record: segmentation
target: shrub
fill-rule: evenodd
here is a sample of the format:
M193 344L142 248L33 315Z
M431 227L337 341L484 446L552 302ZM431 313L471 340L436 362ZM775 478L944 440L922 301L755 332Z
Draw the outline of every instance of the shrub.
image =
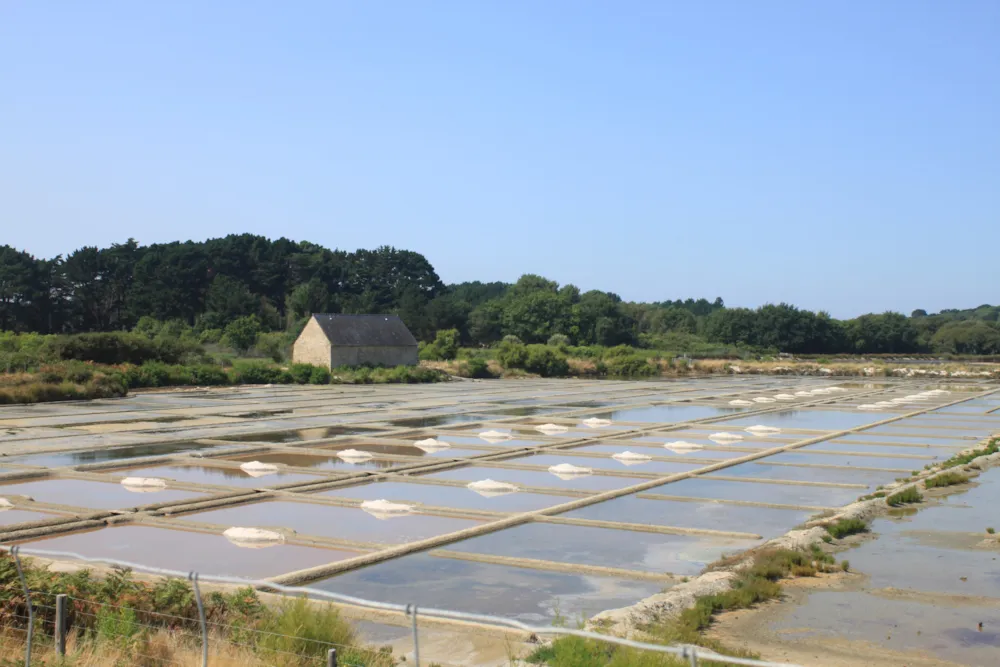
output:
M868 525L863 521L856 518L845 518L833 524L829 524L824 526L831 537L838 539L854 534L868 532Z
M995 534L995 529L992 527L987 527L986 532L991 535Z
M490 369L486 360L479 358L475 358L465 361L461 370L464 377L483 379L488 378L492 378L495 376Z
M290 346L287 336L282 332L273 332L271 333L260 333L257 337L254 347L255 351L260 354L269 358L276 363L283 361L286 357Z
M633 355L635 352L634 348L628 345L619 345L617 346L611 347L604 350L603 356L606 360L618 357L624 357Z
M230 381L229 377L221 367L207 364L201 364L191 368L191 377L194 384L209 386L216 386L227 385Z
M639 355L633 355L624 356L614 356L605 360L606 372L610 375L638 377L645 376L658 375L658 368L650 363L647 359Z
M927 489L935 488L967 483L970 479L966 475L953 471L947 471L929 478L924 482Z
M546 377L566 376L569 372L569 367L566 357L553 348L543 345L530 345L526 347L527 357L523 366L525 370Z
M923 498L916 487L911 486L901 491L888 496L886 500L888 504L893 507L897 507L906 504L922 502Z
M314 385L324 385L330 383L331 373L329 369L319 366L312 366L307 383Z
M218 344L223 336L223 330L220 328L213 328L209 329L202 331L199 337L199 341L203 344Z
M441 330L436 333L435 341L421 349L421 359L438 361L451 360L455 359L458 353L460 340L458 329L449 329L447 330Z
M558 348L563 352L570 344L570 338L564 334L557 333L552 335L547 341L547 345Z
M178 341L155 341L141 334L121 332L105 332L55 336L48 343L50 354L57 359L68 360L88 361L105 364L120 364L124 363L141 364L147 361L161 361L167 363L178 363L187 348Z
M259 319L254 315L237 318L227 325L224 330L225 341L237 352L244 353L254 346L261 331L261 325Z
M270 384L280 382L282 375L282 370L266 362L252 361L241 361L234 363L233 369L233 378L235 383L242 384ZM288 378L290 382L295 381L289 373Z
M850 562L846 559L842 561L840 565L843 572L848 572L850 569Z
M311 376L314 366L304 363L294 363L289 366L288 371L294 382L298 384L307 384Z
M522 343L509 341L505 339L498 348L497 353L497 361L505 368L524 368L528 359L528 352L526 347Z

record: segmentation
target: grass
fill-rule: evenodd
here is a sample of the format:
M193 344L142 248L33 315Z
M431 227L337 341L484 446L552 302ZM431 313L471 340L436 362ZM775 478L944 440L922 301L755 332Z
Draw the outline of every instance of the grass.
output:
M986 530L987 533L991 535L995 534L996 530L992 527L987 527Z
M162 579L150 584L135 580L130 570L117 568L100 579L87 570L70 573L55 573L24 559L25 576L35 600L51 600L56 593L65 593L74 598L71 614L70 659L51 663L67 667L88 667L92 665L141 665L151 667L172 664L196 664L195 656L201 655L197 605L192 589L186 581ZM336 644L342 664L359 664L381 667L393 664L390 656L377 653L359 644L352 629L333 606L293 598L274 608L263 603L253 588L247 587L228 593L214 591L204 596L205 613L215 630L211 639L212 664L251 667L270 665L300 667L324 665L328 644ZM8 554L0 554L0 665L5 665L9 654L24 637L27 606L12 559ZM52 605L35 605L35 624L40 654L51 639L51 628L54 621Z
M757 657L751 653L726 647L702 634L711 624L715 615L722 612L749 608L781 596L782 590L779 580L790 577L815 576L819 570L828 571L835 560L816 545L808 552L780 549L767 550L757 553L751 566L738 574L729 590L716 594L699 597L693 606L683 611L679 616L662 619L642 627L642 640L665 645L694 644L737 657ZM675 657L620 647L608 643L571 637L565 637L538 649L527 659L529 663L549 665L553 667L682 667L690 664ZM731 663L700 662L707 665L726 665Z
M929 478L924 482L927 489L963 484L969 482L969 477L960 473L953 471L948 471Z
M916 487L911 486L901 491L888 496L886 500L889 506L896 507L906 504L919 503L923 501L923 496Z
M1000 438L993 438L985 447L974 450L964 454L957 455L949 459L942 464L942 468L950 468L968 464L972 462L973 460L982 456L990 455L1000 451Z
M825 528L831 537L835 539L840 539L855 534L868 532L868 525L863 521L856 518L844 518L833 524L826 525Z

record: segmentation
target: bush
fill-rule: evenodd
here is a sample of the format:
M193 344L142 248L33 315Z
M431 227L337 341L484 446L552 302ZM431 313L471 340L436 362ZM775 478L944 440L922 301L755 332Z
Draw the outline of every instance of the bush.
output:
M461 368L463 377L482 379L491 378L495 377L493 373L490 369L486 360L479 358L473 358L465 362Z
M635 354L635 349L628 345L620 345L611 347L604 350L603 356L606 360L618 357L627 357Z
M288 372L296 384L307 384L314 368L311 364L301 363L294 363L289 366Z
M308 384L317 385L322 385L329 384L331 379L331 373L329 369L321 366L313 366L309 376Z
M570 338L564 334L557 333L552 335L547 341L547 345L558 348L563 352L570 344Z
M424 348L422 359L433 360L452 360L456 358L459 349L460 339L458 330L454 329L437 331L435 341Z
M967 483L970 479L966 475L953 471L948 471L929 478L924 482L927 489L935 488Z
M224 330L224 335L226 343L238 352L244 353L254 346L261 331L261 325L259 319L254 315L238 318L227 325Z
M498 348L496 357L498 362L505 368L509 369L514 368L524 368L528 359L528 352L526 347L522 343L509 341L505 339Z
M201 364L191 368L191 377L194 384L208 386L220 386L230 384L230 378L222 368L217 366L206 364Z
M864 521L854 518L845 518L833 524L824 526L831 537L838 539L854 534L868 532L868 526Z
M658 368L649 362L649 360L642 356L633 354L626 356L612 356L605 361L606 371L609 375L633 377L651 376L659 374Z
M288 355L290 344L286 335L282 332L274 332L272 333L260 333L257 337L254 347L255 351L277 363L283 361Z
M158 361L166 363L178 363L187 352L201 353L199 346L173 339L153 340L141 334L120 332L108 333L92 333L56 336L51 339L48 344L50 354L56 359L69 360L88 361L105 364L141 364L147 361Z
M519 345L524 343L517 335L509 334L504 336L501 342L504 343L519 344Z
M886 502L893 507L897 507L906 504L922 502L923 498L916 487L911 486L901 491L887 497Z
M536 373L543 377L567 376L569 372L569 367L566 357L553 348L543 345L530 345L526 347L527 355L523 368L529 372Z
M282 378L283 373L281 369L266 362L254 361L240 361L234 363L233 370L233 379L236 384L271 384L280 382ZM287 376L290 383L295 381L290 372Z

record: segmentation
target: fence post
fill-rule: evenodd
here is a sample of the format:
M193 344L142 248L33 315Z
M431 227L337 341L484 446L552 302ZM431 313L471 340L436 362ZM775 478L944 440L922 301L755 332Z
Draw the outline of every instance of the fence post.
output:
M11 550L16 566L21 584L25 595L28 615L28 624L25 654L25 667L30 667L31 662L34 619L33 608L30 595L30 591L28 587L19 556L20 546L14 546Z
M331 648L328 652L327 659L327 667L337 667L337 654L336 649Z
M67 608L67 594L56 594L56 603L55 626L54 630L55 650L57 656L66 656L66 632L68 627Z
M407 615L411 615L412 625L412 631L414 647L414 662L417 667L420 665L419 652L419 645L417 621L417 606L414 604L408 604L406 610Z
M189 573L189 578L192 582L198 611L202 637L202 667L207 667L208 663L208 634L206 616L198 582L198 573L193 571Z

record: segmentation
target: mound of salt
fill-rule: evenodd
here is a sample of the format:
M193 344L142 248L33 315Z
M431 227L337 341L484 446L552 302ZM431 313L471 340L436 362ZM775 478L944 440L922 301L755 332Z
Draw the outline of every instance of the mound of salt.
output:
M593 471L591 468L577 466L567 463L562 463L548 467L549 472L561 479L566 480L581 476L591 475Z
M650 456L644 454L627 451L616 453L611 455L612 458L627 466L643 464L651 460Z
M358 463L366 461L374 457L372 453L366 451L351 449L336 452L338 457L346 462L351 462Z
M794 393L795 396L803 397L807 397L812 396L811 392L807 391L799 391Z
M9 509L15 506L6 498L0 497L0 511Z
M608 426L612 424L612 421L608 419L596 418L583 419L582 424L590 428L599 428Z
M874 404L861 404L857 406L857 409L862 410L879 410L883 408L878 405Z
M736 400L729 401L729 405L734 406L752 406L754 402L740 399L734 399Z
M555 434L568 432L569 428L565 426L551 423L536 426L534 429L544 434Z
M414 445L418 448L426 452L434 452L449 448L451 446L449 443L433 438L429 438L415 441Z
M771 403L776 402L774 398L763 396L759 396L761 397L756 397L752 400L757 403Z
M748 427L744 430L755 435L760 435L776 433L780 433L781 429L780 428L763 425L755 425Z
M393 502L383 499L364 501L361 505L361 509L378 519L384 520L405 515L412 511L412 506L400 503Z
M664 448L679 454L683 454L704 449L704 446L699 444L682 441L676 441L672 442L664 443Z
M498 442L511 439L511 435L508 433L495 430L488 430L478 434L478 437L488 442Z
M488 479L468 483L466 487L484 497L494 497L519 492L520 488L514 484Z
M126 490L136 493L148 493L160 491L166 489L166 481L160 478L146 477L128 477L121 480L121 484Z
M241 470L252 477L260 477L278 472L278 466L271 464L263 463L259 461L251 461L240 465Z
M282 534L272 531L257 528L235 527L231 527L223 532L223 535L232 543L237 546L245 548L264 548L274 546L282 543L286 540Z
M774 398L780 401L791 401L796 400L796 396L789 394L779 394L774 396Z
M727 432L718 432L708 436L708 439L717 442L733 442L743 440L743 436L739 434Z

